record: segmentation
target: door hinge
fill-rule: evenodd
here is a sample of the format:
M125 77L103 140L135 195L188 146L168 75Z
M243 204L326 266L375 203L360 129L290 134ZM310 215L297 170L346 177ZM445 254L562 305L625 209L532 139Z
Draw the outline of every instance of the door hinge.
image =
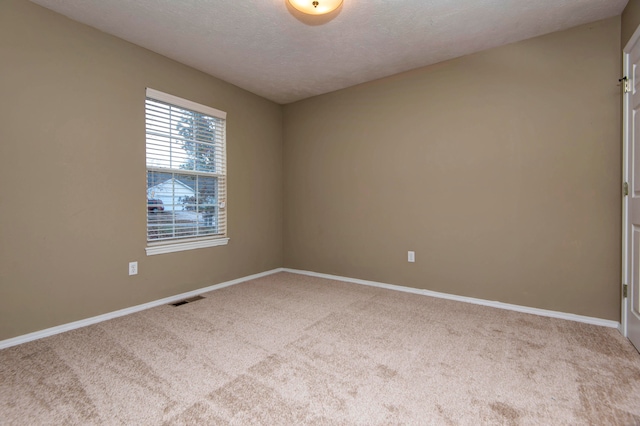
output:
M629 285L625 284L623 286L623 298L627 298L628 296L628 286Z
M628 196L629 192L628 182L624 182L623 185L623 194L624 196Z
M623 86L624 93L630 93L631 91L631 83L628 77L626 76L622 77L624 78L619 79Z

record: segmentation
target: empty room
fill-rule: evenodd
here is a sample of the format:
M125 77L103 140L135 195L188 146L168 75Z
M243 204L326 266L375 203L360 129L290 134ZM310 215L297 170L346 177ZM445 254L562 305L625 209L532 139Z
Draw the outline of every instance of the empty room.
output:
M429 425L640 424L640 179L636 179L636 112L639 108L640 0L398 0L244 0L1 0L0 11L0 425L205 424L424 424Z

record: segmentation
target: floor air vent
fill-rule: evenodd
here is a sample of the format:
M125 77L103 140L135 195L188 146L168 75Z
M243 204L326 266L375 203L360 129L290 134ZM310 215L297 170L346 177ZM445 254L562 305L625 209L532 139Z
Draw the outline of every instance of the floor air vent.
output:
M170 304L171 306L175 306L175 307L200 300L205 298L204 297L199 295L197 296L196 296L189 298L176 302Z

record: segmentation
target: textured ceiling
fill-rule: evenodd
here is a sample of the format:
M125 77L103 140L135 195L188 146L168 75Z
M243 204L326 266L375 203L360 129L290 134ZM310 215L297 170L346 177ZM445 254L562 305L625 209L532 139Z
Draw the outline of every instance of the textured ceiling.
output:
M282 0L31 0L42 6L188 65L279 103L288 103L474 52L621 14L628 0L345 0L337 11L321 17L305 16Z

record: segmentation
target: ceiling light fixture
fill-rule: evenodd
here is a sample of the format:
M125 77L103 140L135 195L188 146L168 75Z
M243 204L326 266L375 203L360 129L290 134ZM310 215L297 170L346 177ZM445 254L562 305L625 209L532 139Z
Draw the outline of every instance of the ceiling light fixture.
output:
M333 11L338 8L341 4L343 0L288 0L291 5L296 9L304 13L314 15L320 15L328 13Z

